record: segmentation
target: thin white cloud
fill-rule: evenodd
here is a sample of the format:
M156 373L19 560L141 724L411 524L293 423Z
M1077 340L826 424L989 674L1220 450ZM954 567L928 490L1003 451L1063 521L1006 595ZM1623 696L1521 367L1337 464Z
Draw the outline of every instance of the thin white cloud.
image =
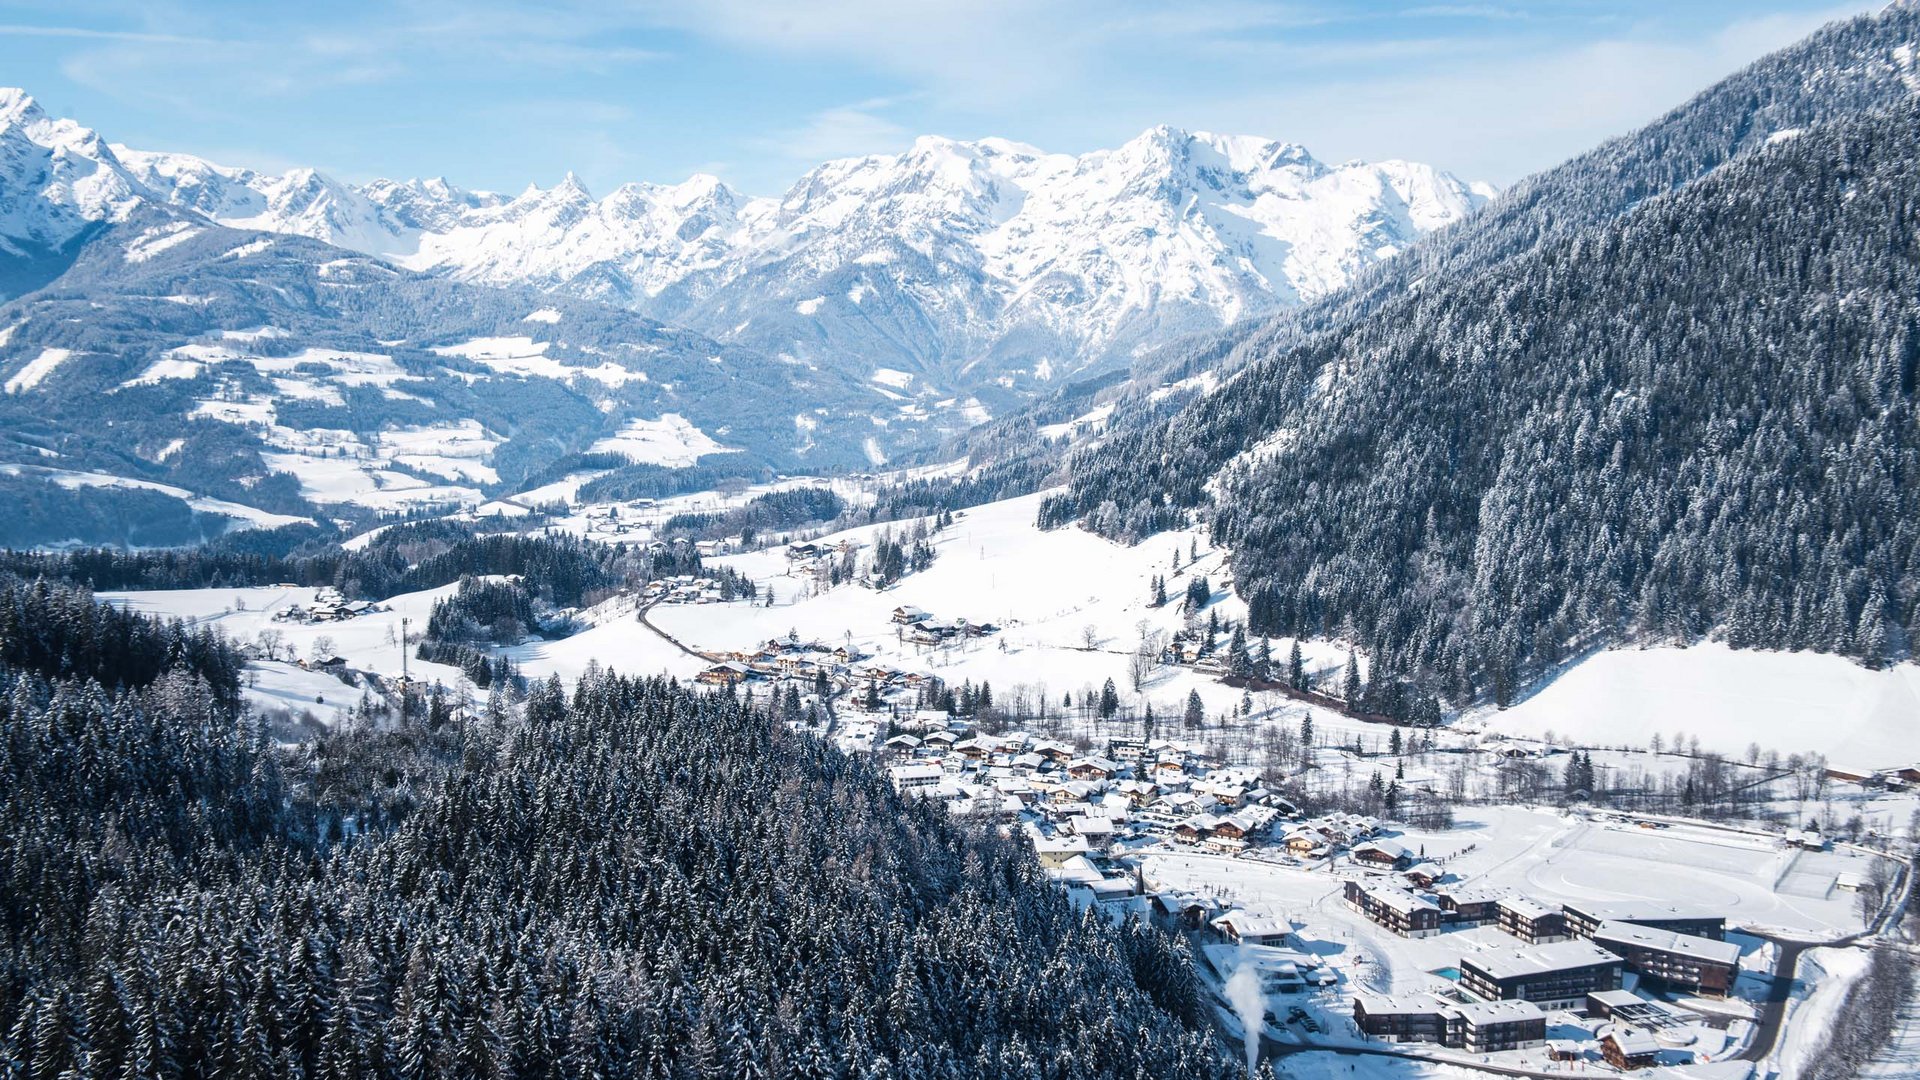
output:
M120 30L105 30L79 27L18 24L0 24L0 36L59 38L84 40L130 42L166 45L214 45L223 43L216 39L173 34Z
M912 141L915 134L900 124L881 116L878 111L889 104L883 100L829 108L816 113L795 129L755 141L761 148L777 154L802 170L827 160L899 151Z

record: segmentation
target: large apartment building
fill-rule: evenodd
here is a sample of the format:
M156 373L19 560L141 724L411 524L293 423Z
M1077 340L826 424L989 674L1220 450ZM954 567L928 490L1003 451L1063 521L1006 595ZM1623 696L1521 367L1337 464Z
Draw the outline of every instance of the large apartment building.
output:
M1740 947L1733 943L1628 922L1606 921L1598 924L1591 935L1591 942L1623 958L1628 969L1667 988L1724 997L1732 990L1739 965Z
M1461 959L1461 988L1486 1001L1529 1000L1544 1009L1580 1007L1590 993L1621 988L1624 964L1621 957L1589 941L1573 940L1486 952Z
M1422 896L1395 886L1350 880L1345 885L1345 900L1349 907L1377 923L1404 937L1420 938L1442 933L1442 911L1436 904Z
M1570 935L1583 938L1591 937L1601 923L1609 921L1626 922L1657 929L1718 940L1725 938L1725 917L1696 910L1686 910L1639 903L1607 903L1575 902L1562 905Z
M1389 998L1360 994L1354 998L1354 1022L1364 1035L1393 1042L1429 1042L1479 1053L1541 1046L1545 1039L1545 1013L1530 1001L1515 1000L1462 1004L1428 996Z

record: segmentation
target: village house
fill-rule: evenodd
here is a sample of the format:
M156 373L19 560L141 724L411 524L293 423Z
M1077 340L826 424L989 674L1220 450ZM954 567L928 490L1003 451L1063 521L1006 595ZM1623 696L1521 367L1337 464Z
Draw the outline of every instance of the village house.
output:
M911 625L926 621L932 617L929 613L916 607L903 605L894 609L891 614L892 623L903 625Z
M1065 744L1052 741L1040 740L1033 743L1031 747L1032 751L1044 757L1048 760L1063 765L1070 761L1073 756L1072 748Z
M940 766L932 764L904 764L892 766L888 771L897 791L904 793L923 792L937 787L944 777L944 772Z
M1173 892L1155 894L1151 900L1151 916L1162 925L1176 929L1197 930L1206 925L1219 909L1219 903L1211 897L1194 894Z
M1437 884L1445 874L1444 870L1435 864L1423 862L1408 868L1402 875L1410 884L1423 889L1430 888Z
M1116 832L1115 823L1109 818L1082 814L1071 819L1070 827L1073 833L1086 838L1091 849L1103 850L1113 843Z
M707 668L696 674L695 680L703 685L731 686L752 677L753 673L747 666L734 661L730 661Z
M1324 833L1315 829L1303 827L1288 832L1282 841L1285 848L1291 853L1301 856L1319 857L1329 850L1330 840Z
M1613 1026L1601 1034L1600 1041L1601 1052L1606 1061L1615 1068L1624 1071L1631 1071L1654 1066L1658 1061L1660 1046L1653 1034L1640 1029L1623 1026Z
M1396 842L1382 839L1367 841L1352 848L1351 857L1357 863L1394 869L1403 869L1412 863L1412 853Z
M991 749L988 743L978 738L971 738L956 742L950 747L951 752L974 761L980 761L985 759L991 754Z
M1109 875L1087 855L1083 854L1070 858L1058 868L1048 871L1053 878L1071 891L1078 889L1087 891L1083 895L1093 902L1105 904L1125 902L1138 895L1137 884L1131 876Z
M1069 775L1076 779L1084 780L1101 779L1110 779L1118 774L1120 767L1117 763L1103 758L1091 757L1074 760L1070 763L1067 770Z
M1291 927L1287 920L1255 915L1243 909L1235 909L1214 919L1211 924L1224 935L1229 942L1241 945L1280 945L1291 931Z

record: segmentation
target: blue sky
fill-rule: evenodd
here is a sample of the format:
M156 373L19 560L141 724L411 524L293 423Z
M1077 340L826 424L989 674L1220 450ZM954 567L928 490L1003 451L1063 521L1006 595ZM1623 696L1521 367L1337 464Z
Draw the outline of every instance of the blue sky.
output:
M802 4L737 0L498 3L493 0L399 0L316 4L95 0L0 4L0 84L23 85L51 111L81 120L114 141L269 169L308 164L347 179L442 175L466 187L513 191L575 172L598 194L626 180L673 182L709 171L752 193L776 193L823 158L899 150L922 132L966 138L999 135L1070 153L1118 144L1155 123L1290 139L1329 161L1408 157L1502 185L1647 120L1728 72L1832 19L1878 5L1777 0L1537 0L1273 3L1256 0L823 0Z

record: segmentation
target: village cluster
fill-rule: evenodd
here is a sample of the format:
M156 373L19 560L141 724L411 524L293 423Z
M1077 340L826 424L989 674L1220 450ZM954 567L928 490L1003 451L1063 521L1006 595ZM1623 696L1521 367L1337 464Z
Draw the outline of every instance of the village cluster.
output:
M816 684L824 678L830 691L852 690L872 703L902 691L915 691L928 682L929 676L874 661L850 643L836 646L803 639L793 632L748 650L705 651L701 655L715 663L695 676L703 685L728 686L759 680L798 680ZM957 637L980 637L996 632L994 625L959 619L944 622L915 607L897 607L890 617L909 641L936 644Z
M1627 1070L1693 1057L1701 1016L1624 988L1662 992L1693 1000L1726 998L1734 988L1742 955L1721 914L1631 904L1547 903L1508 889L1467 885L1395 838L1386 822L1365 815L1336 813L1309 818L1264 785L1257 771L1224 766L1173 740L1109 739L1098 755L1024 733L986 734L938 712L917 712L880 748L901 791L941 800L955 813L986 815L1027 830L1047 871L1082 902L1133 909L1195 937L1202 957L1223 981L1238 963L1255 962L1264 995L1288 995L1336 986L1340 981L1288 919L1259 915L1201 894L1157 888L1142 866L1153 851L1189 851L1251 859L1304 872L1336 872L1346 907L1400 938L1423 939L1481 927L1495 927L1511 940L1505 947L1477 939L1443 975L1446 990L1399 995L1351 994L1354 1036L1397 1043L1428 1043L1469 1053L1541 1049L1554 1060L1601 1062ZM1324 1026L1305 1008L1293 1003L1266 1019L1318 1036ZM1802 832L1789 843L1819 849L1825 840Z
M324 587L317 590L313 605L290 604L275 611L271 617L274 621L306 624L343 621L386 610L377 603L363 600L348 600L335 589ZM278 588L299 588L299 586L290 583L274 586Z

